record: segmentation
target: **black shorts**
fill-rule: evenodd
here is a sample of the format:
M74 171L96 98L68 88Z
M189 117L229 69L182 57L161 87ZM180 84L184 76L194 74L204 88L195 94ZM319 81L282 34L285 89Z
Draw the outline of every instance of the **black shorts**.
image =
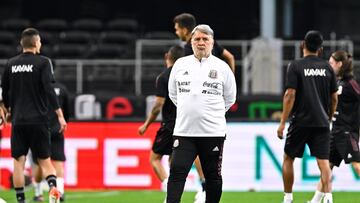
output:
M54 133L54 131L51 135L50 152L51 153L50 156L51 160L56 161L66 161L66 158L64 148L64 137L62 133L57 133L59 132ZM35 164L38 164L36 155L33 152L32 154L32 159Z
M173 137L173 130L171 130L168 128L162 125L158 131L154 140L152 148L153 152L162 155L170 155L172 151Z
M16 159L23 155L26 156L30 148L35 157L36 156L41 159L45 159L50 157L50 133L47 124L29 124L25 125L12 125L11 146L11 153L12 157Z
M344 160L346 164L348 164L352 162L360 162L359 140L359 134L356 132L343 131L340 131L336 132L332 132L331 136L330 149L330 157L329 161L336 166L340 166L341 161Z
M290 125L287 133L285 145L284 150L286 154L292 158L299 157L299 158L303 157L305 147L306 143L310 148L311 156L314 156L320 159L329 159L330 149L330 132L329 128L325 127L299 127L292 125Z

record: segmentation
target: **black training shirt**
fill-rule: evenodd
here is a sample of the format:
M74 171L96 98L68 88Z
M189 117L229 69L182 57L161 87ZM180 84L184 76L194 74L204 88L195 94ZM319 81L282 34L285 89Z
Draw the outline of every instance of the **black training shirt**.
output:
M221 59L223 58L222 55L224 51L224 48L215 41L214 40L214 45L212 51L212 55L213 55ZM184 47L185 56L191 55L193 54L193 50L190 42L187 42Z
M291 123L298 126L315 127L329 127L329 120L328 115L330 110L331 100L331 94L337 91L337 87L335 75L328 62L316 56L311 55L291 62L288 67L286 79L286 88L291 88L296 89L296 96L294 105L291 112L290 119Z
M11 107L11 112L12 122L14 125L21 124L33 124L48 123L48 110L55 111L59 106L54 90L51 84L54 82L53 71L51 62L49 58L31 53L23 53L8 60L2 78L2 94L5 107ZM53 108L49 110L49 102Z
M56 82L52 84L58 99L59 105L61 107L65 121L68 122L69 120L69 94L67 88L62 84L58 82ZM50 128L50 132L55 133L59 132L60 128L60 124L58 120L58 117L55 111L49 111Z
M170 99L169 96L168 90L168 86L169 78L172 67L165 69L161 74L160 73L156 80L156 96L165 98L165 102L162 109L162 119L163 119L162 123L168 128L172 130L173 130L175 124L176 116L176 107Z
M335 120L333 123L333 131L349 131L359 133L360 116L359 113L360 92L360 88L357 82L351 78L346 79L338 80L338 103L335 115L334 114Z

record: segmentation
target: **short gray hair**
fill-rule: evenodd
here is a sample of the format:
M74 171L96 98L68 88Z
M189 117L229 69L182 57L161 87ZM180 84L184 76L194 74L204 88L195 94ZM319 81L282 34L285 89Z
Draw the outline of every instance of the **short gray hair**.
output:
M210 26L206 24L200 24L198 25L192 30L191 35L192 37L196 31L200 31L202 33L206 33L204 34L211 35L213 38L214 36L214 32Z

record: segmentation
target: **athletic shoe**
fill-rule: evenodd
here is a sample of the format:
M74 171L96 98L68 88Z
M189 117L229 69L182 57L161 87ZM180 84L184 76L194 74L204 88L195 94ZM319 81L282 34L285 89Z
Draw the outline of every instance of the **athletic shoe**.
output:
M44 200L44 199L43 195L38 195L40 196L34 196L33 199L34 202L43 202Z
M195 200L194 203L205 203L206 199L206 192L201 190L199 190L195 196Z
M64 202L65 200L65 194L61 194L60 198L60 202Z
M56 187L52 187L49 193L49 203L58 203L60 202L60 198L61 194L60 193L57 189Z

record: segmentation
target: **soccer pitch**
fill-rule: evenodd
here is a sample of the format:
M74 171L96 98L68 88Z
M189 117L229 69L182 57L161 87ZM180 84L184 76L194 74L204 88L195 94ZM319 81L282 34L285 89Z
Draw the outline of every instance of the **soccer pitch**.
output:
M66 203L163 203L165 196L165 192L157 191L124 191L108 190L106 191L67 191L66 195ZM283 194L282 192L224 192L220 203L281 203ZM333 192L334 202L339 203L360 203L360 192ZM294 203L304 203L312 197L313 192L294 192ZM7 201L7 203L16 203L14 190L9 191L0 191L0 197ZM181 203L193 203L195 194L194 192L184 192ZM33 191L27 191L26 196L29 201L33 196Z

